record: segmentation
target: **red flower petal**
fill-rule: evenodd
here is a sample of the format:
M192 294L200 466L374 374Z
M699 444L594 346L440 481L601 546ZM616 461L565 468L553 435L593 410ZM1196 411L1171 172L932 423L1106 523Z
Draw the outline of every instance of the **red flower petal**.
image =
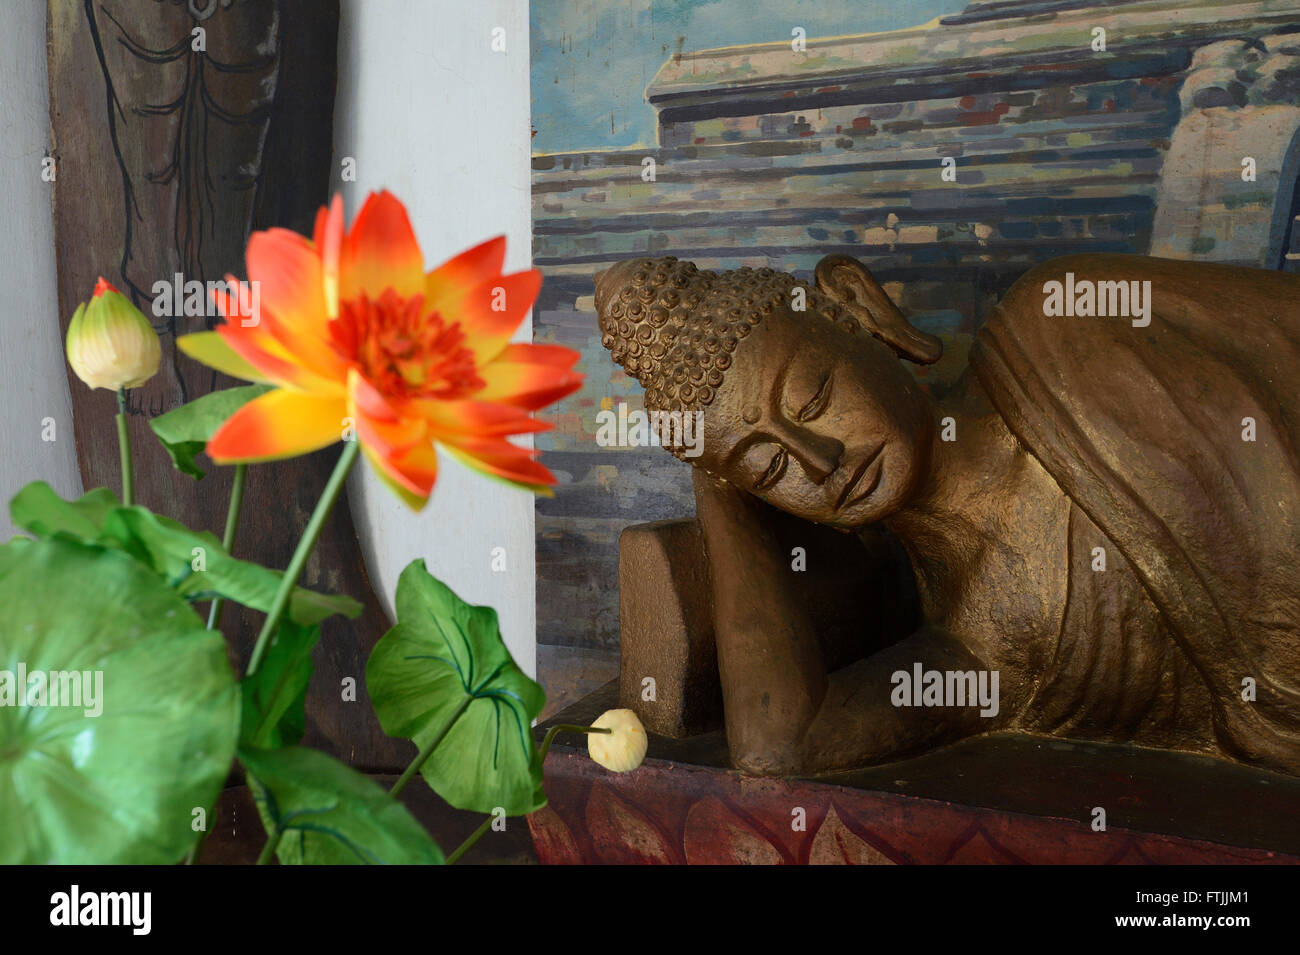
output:
M363 451L382 480L410 506L417 511L423 507L435 484L437 475L437 455L432 445L416 447L401 455L384 455L363 444Z
M341 441L346 406L341 398L320 397L277 388L243 405L219 428L207 445L206 451L215 462L226 463L267 461L305 454Z
M506 250L506 240L504 236L498 236L460 254L428 273L425 280L426 304L431 308L453 316L459 313L463 299L468 292L488 279L500 275Z
M518 447L502 439L492 438L471 438L458 436L446 439L447 448L472 468L518 483L530 486L544 486L557 484L554 474L534 459L537 450Z
M497 402L531 410L537 410L576 391L581 387L583 376L552 364L534 364L504 361L498 359L479 369L479 375L485 382L485 387L472 395L476 400Z
M330 343L323 268L317 248L304 237L285 229L272 229L253 233L249 238L247 259L250 281L256 282L260 300L260 314L256 317L268 330L298 361L325 377L340 377L344 363Z
M341 195L336 194L329 207L319 210L314 231L314 243L320 256L324 286L324 297L328 314L331 318L338 315L339 272L341 251L344 232L344 207Z
M422 255L404 206L388 191L371 194L355 219L341 249L339 285L339 297L345 301L366 292L373 300L391 287L403 298L421 293L425 287Z
M493 437L547 431L555 426L551 423L534 418L517 408L508 405L470 400L451 401L415 401L410 403L411 411L428 421L432 430L438 435L471 437L476 436Z
M428 422L417 417L403 419L374 387L354 368L349 373L349 408L362 443L386 458L405 452L421 442L427 444Z
M314 392L326 396L342 395L344 382L322 378L302 365L262 328L243 328L236 323L218 326L215 330L226 344L258 372L272 382L306 392Z
M446 316L451 320L459 320L466 335L466 346L474 352L476 361L481 366L500 355L534 303L542 283L542 274L536 269L510 275L491 278L469 291L462 302L460 312Z
M568 369L574 366L581 357L581 353L574 349L559 345L549 344L520 343L508 345L495 360L501 361L551 365Z

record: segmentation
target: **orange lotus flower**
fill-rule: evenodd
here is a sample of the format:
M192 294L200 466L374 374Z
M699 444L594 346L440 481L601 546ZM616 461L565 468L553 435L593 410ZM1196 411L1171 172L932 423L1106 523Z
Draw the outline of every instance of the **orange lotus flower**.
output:
M371 194L345 235L341 196L319 212L312 240L282 228L253 233L247 248L247 272L259 295L227 276L231 290L217 292L225 323L213 331L182 336L177 345L187 354L231 376L279 386L242 407L213 435L206 452L218 463L258 462L301 455L340 441L349 421L365 454L385 481L417 510L424 505L438 474L435 445L478 471L542 493L556 480L531 451L508 442L507 437L551 428L529 414L579 388L582 376L572 370L579 353L560 346L508 343L536 298L542 279L537 269L502 276L505 237L489 240L425 274L422 255L403 205L388 192ZM250 302L261 302L255 316Z

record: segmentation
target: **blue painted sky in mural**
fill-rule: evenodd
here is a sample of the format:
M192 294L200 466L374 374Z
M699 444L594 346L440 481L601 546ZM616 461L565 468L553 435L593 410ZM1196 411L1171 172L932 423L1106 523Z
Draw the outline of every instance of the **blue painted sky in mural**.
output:
M530 5L532 61L533 152L540 153L646 145L655 143L654 110L644 102L643 92L660 67L675 52L790 39L792 27L803 26L809 38L892 30L916 25L964 9L968 0L753 0L533 0Z

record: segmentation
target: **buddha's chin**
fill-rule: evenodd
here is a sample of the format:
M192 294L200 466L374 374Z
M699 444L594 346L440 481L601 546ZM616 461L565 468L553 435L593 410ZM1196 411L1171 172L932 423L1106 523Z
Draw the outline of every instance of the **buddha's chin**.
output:
M825 523L846 530L856 530L884 520L902 508L917 482L910 460L899 461L891 446L887 445L882 451L879 476L874 481L873 486L856 500L852 500L832 515L832 519Z
M892 507L881 507L871 498L856 505L845 508L835 514L831 520L826 522L831 526L848 531L857 530L878 522L886 517L896 509Z

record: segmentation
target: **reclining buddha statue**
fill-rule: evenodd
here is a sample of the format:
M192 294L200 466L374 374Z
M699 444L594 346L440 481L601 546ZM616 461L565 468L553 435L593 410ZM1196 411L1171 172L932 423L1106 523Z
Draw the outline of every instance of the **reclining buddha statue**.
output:
M735 766L759 774L820 773L889 761L981 733L1006 732L1113 742L1210 755L1300 775L1300 275L1218 265L1100 253L1057 259L1033 268L1011 288L976 335L965 374L942 400L933 399L903 364L936 362L942 342L912 327L865 267L847 255L823 258L811 284L766 268L713 273L670 257L622 261L596 277L596 299L603 344L642 388L649 411L699 414L703 437L699 449L667 448L692 465L697 516L704 544L728 749ZM828 656L814 631L815 613L776 526L794 519L813 533L887 534L906 555L920 616L911 632L844 665ZM956 673L994 677L995 705L944 698Z

